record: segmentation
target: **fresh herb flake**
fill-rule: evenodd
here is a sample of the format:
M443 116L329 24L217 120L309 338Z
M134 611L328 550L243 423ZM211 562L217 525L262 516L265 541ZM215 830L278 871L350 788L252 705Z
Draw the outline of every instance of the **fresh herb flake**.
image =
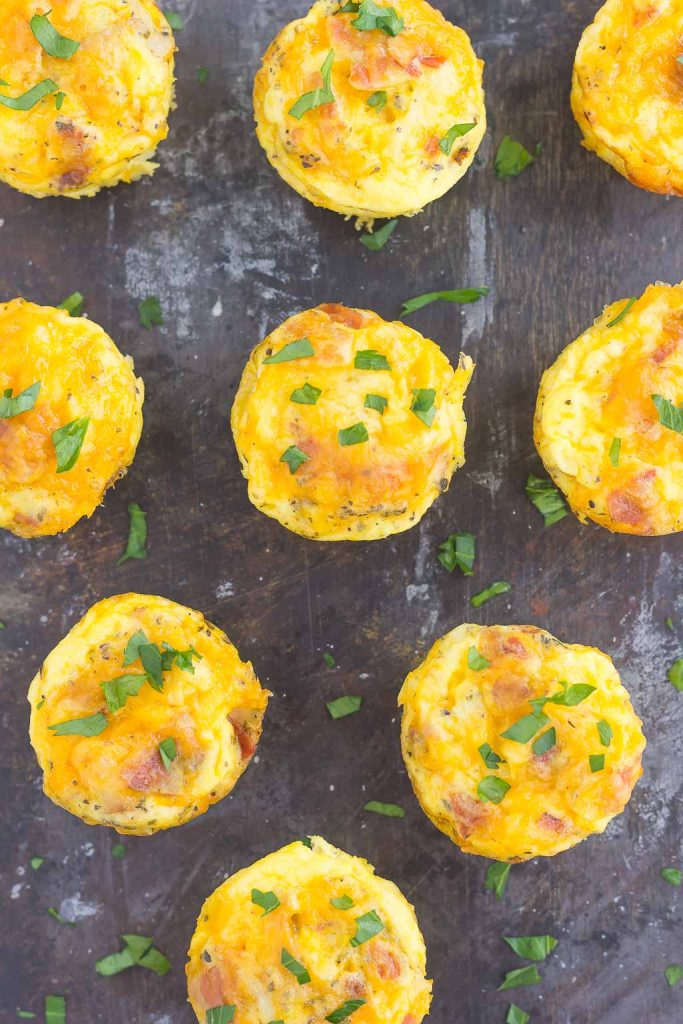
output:
M57 923L64 926L75 927L75 922L71 920L66 919L58 912L56 908L52 907L48 907L47 910L48 915L54 919Z
M177 746L175 741L171 736L161 741L159 745L159 752L164 768L168 771L173 761L177 756Z
M440 563L447 571L452 572L457 566L464 575L469 576L473 575L473 568L476 551L476 539L474 534L464 532L451 534L439 547L438 559Z
M332 654L328 651L324 651L322 655L324 661L328 668L332 668L336 667L336 663L335 659Z
M439 146L441 150L445 155L450 156L456 138L462 137L469 133L476 125L473 123L464 123L462 124L454 124L444 135L439 141Z
M342 696L325 704L332 719L339 719L350 715L356 712L360 709L363 698L359 696L347 696Z
M489 660L482 656L474 646L470 646L468 649L467 660L468 668L478 672L483 670L489 667L491 663Z
M667 672L667 677L672 684L679 692L683 692L683 657L675 661Z
M392 803L388 803L372 800L365 804L363 810L381 815L403 819L405 816L405 810L399 805Z
M264 892L254 887L251 891L251 902L263 910L262 916L266 916L271 913L281 905L278 896L272 891Z
M364 407L372 409L383 415L388 403L388 401L386 397L370 393L365 396Z
M676 963L667 966L665 970L665 976L670 987L673 987L683 980L683 965Z
M367 105L375 109L379 112L386 106L387 100L387 92L383 90L379 90L371 94L367 101ZM393 227L395 227L398 219L388 222L393 225L391 229L393 232Z
M263 360L264 365L274 364L296 360L312 356L315 354L313 346L307 336L288 343L275 354L268 357Z
M361 350L356 353L354 360L354 368L358 369L376 371L391 371L391 366L385 355L373 350Z
M611 328L622 322L637 301L637 297L630 297L617 316L607 324L607 328Z
M309 405L315 405L322 392L321 389L306 382L303 387L295 389L290 396L290 401L298 404Z
M683 876L681 870L674 868L663 868L660 873L661 878L671 885L676 887L680 887L682 882Z
M532 746L532 751L535 756L542 756L556 745L556 727L552 727L540 735L534 742Z
M366 1000L360 999L354 999L345 1002L330 1014L324 1018L330 1024L340 1024L358 1009L366 1003Z
M359 240L365 247L371 251L377 251L382 250L393 233L398 223L398 219L393 219L388 221L381 227L371 233L365 233L360 236ZM385 98L386 103L386 94L384 94Z
M355 905L353 899L345 894L340 897L337 897L330 900L331 905L336 909L343 910L351 909Z
M205 67L201 66L197 68L197 79L201 85L205 85L209 77L209 69Z
M225 1004L209 1008L206 1012L206 1024L229 1024L233 1021L236 1008L235 1004Z
M373 910L355 919L357 927L356 933L350 940L350 945L355 948L370 940L384 930L385 926L376 911Z
M414 398L411 406L411 410L427 427L431 427L436 413L435 403L436 393L435 389L412 389Z
M140 324L146 329L151 329L153 325L159 325L163 324L163 315L158 297L150 296L139 303L138 307L139 319Z
M111 856L115 859L124 859L126 855L126 847L121 843L117 843L112 846L111 851Z
M109 711L114 713L124 707L129 696L137 696L141 688L147 680L146 674L124 674L100 684L103 689L104 695Z
M33 870L38 870L42 866L44 862L44 858L35 856L31 858L29 862L30 866Z
M618 467L619 463L621 448L621 438L616 437L612 440L609 452L609 460L613 467Z
M485 876L484 883L486 890L494 892L497 899L501 901L505 892L511 867L510 863L498 862L493 861L488 867Z
M27 111L31 109L46 96L57 91L58 87L56 83L50 79L44 79L22 95L15 97L6 96L0 93L0 104L10 109L21 111ZM0 82L0 86L8 83Z
M498 986L498 991L503 991L519 987L537 984L541 983L541 978L535 965L529 965L524 967L515 969L506 973L504 980L500 986Z
M502 762L504 764L505 759L495 752L488 743L484 743L478 747L478 751L486 767L492 770L497 770Z
M609 747L613 737L613 731L608 722L604 720L599 720L596 725L601 744L605 747Z
M49 995L45 997L45 1024L65 1024L66 1016L66 1002L65 997L58 995Z
M506 135L502 140L499 146L494 159L494 168L496 176L499 180L506 180L520 175L524 169L534 162L535 157L519 142Z
M78 460L90 420L90 417L81 417L70 422L54 431L51 436L57 463L57 474L70 471Z
M146 514L137 503L130 503L127 510L129 515L129 531L126 549L117 561L117 567L132 559L147 559L147 518Z
M295 475L300 466L309 460L309 456L295 445L291 445L282 455L279 461L288 464L291 475Z
M478 608L491 599L497 596L510 592L513 586L507 581L495 581L491 585L472 597L469 602L473 607Z
M438 291L424 294L408 300L403 303L400 315L405 316L414 312L435 301L442 301L459 304L471 304L488 295L489 287L476 288Z
M525 744L531 740L541 728L542 728L551 720L542 711L538 710L524 716L516 722L501 734L502 737L521 744Z
M125 949L96 961L95 968L96 972L103 976L113 976L134 966L140 966L150 970L159 976L164 976L170 969L170 962L160 951L153 946L153 939L147 937L132 935L122 935Z
M539 936L504 937L504 940L510 947L520 958L539 962L545 960L558 944L558 940L549 935L543 935Z
M83 310L85 300L83 295L77 291L68 296L63 302L59 304L57 308L64 310L71 316L74 317L80 316Z
M568 515L568 510L558 488L549 480L545 480L530 473L525 486L525 490L528 498L544 518L544 525L547 527L557 522Z
M338 431L338 441L341 446L352 446L358 444L367 442L369 438L366 426L363 422L358 422L347 428L344 428Z
M32 1019L36 1017L36 1014L30 1011L20 1010L22 1009L17 1009L16 1014L18 1018L25 1019Z
M592 773L597 773L603 770L605 765L605 754L591 754L589 757L589 764Z
M506 1024L528 1024L531 1016L513 1003L509 1005L506 1017Z
M305 967L300 963L284 948L281 949L281 964L296 977L300 986L310 982L311 978Z
M362 0L358 5L358 17L351 21L351 25L359 31L380 30L393 37L397 36L404 27L404 21L397 13L393 7L381 7L372 0Z
M182 17L179 13L170 11L168 12L164 11L164 15L169 25L174 31L178 31L184 29L184 21Z
M57 110L61 110L63 104L67 94L62 91L58 91L54 96L55 106Z
M665 427L677 433L683 433L683 405L675 406L672 401L654 393L651 397L657 409L660 423Z
M547 702L555 704L559 706L572 707L576 706L584 701L595 691L596 687L589 684L575 684L570 686L564 681L560 681L560 685L563 687L562 691L547 698Z
M331 85L331 71L334 60L334 50L330 50L321 68L322 86L317 88L302 95L289 110L290 116L300 120L305 113L324 105L333 102L335 98Z
M103 732L107 725L107 718L104 713L99 712L90 716L66 721L49 726L48 727L56 736L77 735L88 737L93 737L98 735Z
M42 47L49 56L61 59L70 59L80 47L80 43L60 34L49 21L48 13L41 15L34 15L30 20L29 25L33 34Z
M503 779L497 776L487 776L480 781L477 788L477 795L480 801L485 803L490 802L497 804L501 802L510 788L510 784Z
M41 382L37 381L23 391L13 397L13 389L6 389L0 397L0 419L9 419L33 409L41 388Z

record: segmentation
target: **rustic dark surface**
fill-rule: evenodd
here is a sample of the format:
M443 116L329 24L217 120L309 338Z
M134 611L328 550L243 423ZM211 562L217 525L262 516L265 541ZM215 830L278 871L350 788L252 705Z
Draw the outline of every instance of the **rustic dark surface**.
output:
M399 228L383 253L366 253L350 224L301 200L270 170L253 134L250 91L259 56L282 24L305 11L305 0L180 0L177 106L155 178L80 201L35 200L1 188L1 294L55 304L76 288L86 294L88 311L132 357L146 384L145 427L135 464L101 509L63 536L35 543L2 536L1 620L3 769L1 1003L10 1021L17 1006L41 1013L44 993L67 994L69 1023L190 1024L182 966L200 903L226 875L303 833L321 833L338 846L366 857L414 902L426 940L434 985L433 1024L503 1024L509 994L495 992L505 970L520 964L500 936L551 932L561 943L542 969L543 986L510 993L538 1024L668 1024L683 1019L683 987L668 989L662 970L683 957L680 892L659 879L661 867L680 864L683 700L666 681L666 668L683 650L683 573L680 538L620 538L568 518L546 531L522 490L527 472L540 469L531 438L533 406L541 372L608 302L681 277L680 203L638 191L583 149L567 103L572 61L581 30L594 16L597 0L440 0L445 16L466 28L485 60L490 131L471 172L451 193ZM556 858L514 867L503 903L482 890L486 861L461 855L416 806L401 760L395 699L401 682L439 635L466 621L539 624L568 641L595 645L613 654L647 731L645 773L626 812L605 833ZM327 546L297 538L250 507L226 421L249 349L289 314L325 300L370 307L391 319L404 298L435 288L490 285L489 300L464 309L432 305L410 321L455 359L461 346L479 363L467 401L467 464L419 527L384 542ZM111 859L115 833L86 826L45 799L28 737L27 686L42 659L93 602L126 590L161 594L200 609L228 633L274 693L259 754L233 795L197 820L152 838L125 839L126 859ZM152 934L174 964L165 980L138 969L109 980L94 975L94 959L119 948L119 932ZM496 182L491 165L494 146L507 131L530 146L542 139L543 157L517 181ZM454 529L477 533L480 555L473 580L445 573L436 562L437 545ZM138 500L149 514L150 559L115 567L127 535L127 502ZM323 702L344 692L364 694L363 712L344 721L330 721ZM474 612L467 597L495 578L513 581L514 592ZM165 314L164 326L147 332L138 325L137 302L158 295ZM367 798L396 801L408 808L403 822L362 813ZM78 922L62 928L45 913L51 905ZM320 653L333 650L339 667L329 670ZM199 64L211 69L205 87L196 80ZM47 859L36 873L27 864L35 854Z

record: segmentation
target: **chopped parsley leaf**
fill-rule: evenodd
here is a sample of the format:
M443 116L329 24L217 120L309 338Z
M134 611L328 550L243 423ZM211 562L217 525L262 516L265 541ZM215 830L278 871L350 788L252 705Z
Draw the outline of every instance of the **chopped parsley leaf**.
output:
M41 382L37 381L14 397L12 388L6 389L0 397L0 419L9 419L21 414L34 408L39 393L41 388Z
M485 876L484 883L486 890L494 892L497 899L501 901L505 892L511 867L510 863L498 862L494 861L488 867Z
M44 861L44 857L32 857L30 860L30 866L33 870L37 870L43 865Z
M266 916L271 913L281 905L278 896L272 891L264 892L254 887L251 891L251 902L263 910L262 916Z
M73 927L75 927L75 921L64 919L55 907L48 907L47 912L58 924Z
M129 531L126 549L117 561L117 567L132 559L147 559L147 529L146 514L137 503L130 503L127 510L129 515Z
M596 726L599 736L601 744L605 747L609 747L613 736L613 731L609 723L604 720L601 720L597 722Z
M390 817L400 818L401 819L405 817L405 810L399 805L392 803L388 803L372 800L365 804L363 809L366 811Z
M150 296L139 303L138 308L140 324L146 329L151 329L153 325L159 325L163 324L163 315L158 297Z
M469 602L473 607L478 608L494 597L507 593L512 590L512 585L506 581L495 581L491 585L472 597Z
M328 651L324 651L322 655L324 661L328 668L332 668L336 667L336 662L334 656Z
M55 736L78 735L88 737L93 737L98 735L103 732L107 725L107 719L105 713L99 712L90 716L66 721L49 726L48 729L53 732Z
M43 15L37 14L31 18L29 24L31 31L41 46L49 56L61 59L70 59L80 47L80 43L60 34L49 21L49 12Z
M476 550L476 539L474 534L464 532L449 535L445 542L441 544L439 548L438 559L440 563L447 571L452 572L457 566L464 575L472 576Z
M315 405L322 392L321 389L306 382L303 387L295 389L290 396L290 401L298 404L311 405Z
M589 757L589 763L592 774L602 771L605 765L605 754L591 754Z
M406 316L436 301L444 301L459 304L471 304L488 295L489 287L476 288L438 291L421 295L405 301L402 306L400 316Z
M496 177L500 180L505 180L518 176L527 167L534 162L535 157L519 142L506 135L502 140L499 146L494 159L494 166Z
M225 1004L209 1008L206 1012L206 1024L229 1024L233 1021L236 1008L236 1004Z
M503 779L497 776L487 776L480 781L477 788L477 796L483 803L490 802L497 804L501 802L510 788L510 784Z
M177 756L177 746L175 741L172 737L168 737L159 743L159 752L164 768L168 771L173 761Z
M282 455L279 461L289 465L290 474L294 475L303 463L309 460L309 456L295 445L291 445Z
M268 357L263 360L264 365L274 364L301 359L315 355L314 349L310 341L306 336L286 344L275 354Z
M357 369L377 371L391 371L391 366L386 357L382 354L374 350L361 350L356 353L354 360L354 368Z
M80 417L55 430L51 436L57 463L57 474L70 471L78 460L90 420L90 417Z
M511 1003L508 1008L505 1024L528 1024L531 1016L513 1003Z
M612 321L607 324L607 328L612 328L622 322L637 301L637 297L630 297L617 316Z
M404 27L404 20L397 13L393 7L381 7L372 0L360 0L357 9L358 16L350 24L359 31L381 30L393 37L397 36Z
M307 112L334 101L335 97L331 85L331 71L334 60L334 50L330 50L321 68L322 86L303 94L293 105L289 110L290 116L300 120Z
M431 427L436 413L435 403L436 391L433 389L412 389L414 397L413 401L411 405L411 410L427 427Z
M545 960L558 944L558 940L549 935L543 935L539 936L504 937L504 940L517 955L521 958L539 962Z
M674 868L663 868L660 873L661 878L671 885L676 887L680 887L683 879L683 876L681 870Z
M469 668L475 671L480 671L490 666L491 662L480 654L474 646L470 646L468 649L467 660L468 668Z
M338 441L341 446L350 446L366 442L370 439L364 422L359 422L347 428L344 428L338 431Z
M138 695L141 688L147 680L147 674L124 674L101 684L109 711L113 713L123 708L129 697Z
M461 124L454 124L439 141L439 146L441 150L445 155L450 156L454 143L456 138L465 136L476 126L475 123L465 123Z
M497 770L502 762L504 764L505 759L495 752L488 743L484 743L478 747L478 751L486 767L492 770Z
M359 696L342 696L325 704L332 719L338 719L346 717L356 712L360 709L363 698Z
M373 910L355 919L357 927L355 936L350 939L350 946L356 947L370 940L381 932L385 930L385 926L376 911Z
M683 980L683 965L676 963L667 966L665 970L665 976L670 987L673 987Z
M547 527L557 522L568 515L568 510L558 489L551 481L529 474L525 487L527 496L535 507L542 515L544 519L544 525Z
M504 980L500 986L498 986L498 991L504 991L518 987L534 985L541 982L541 978L535 965L529 965L524 967L515 969L506 973Z
M388 221L380 228L370 233L365 233L360 236L359 241L368 249L372 251L377 251L382 250L393 233L398 223L398 219L393 219ZM386 94L384 94L385 98L386 103Z
M386 397L370 393L365 396L364 407L373 409L383 415L388 403L388 401Z
M281 951L281 964L296 977L300 986L311 981L310 975L304 966L300 963L283 947Z
M103 976L112 976L134 966L140 966L150 970L160 976L164 976L170 969L170 964L168 960L159 950L154 947L152 938L133 935L121 935L124 942L124 949L101 959L96 962L95 967L96 972Z

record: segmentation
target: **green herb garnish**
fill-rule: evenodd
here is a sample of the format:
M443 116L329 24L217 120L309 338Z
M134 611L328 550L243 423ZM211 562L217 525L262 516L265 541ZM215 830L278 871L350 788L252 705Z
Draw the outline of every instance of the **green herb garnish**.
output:
M43 865L44 861L44 857L32 857L30 860L30 866L33 870L37 870Z
M606 747L610 746L613 736L613 731L609 723L604 720L601 720L597 722L596 726L599 736L601 744Z
M547 724L550 720L542 711L538 710L524 716L516 722L501 734L502 737L521 744L529 742L537 732Z
M304 337L288 343L275 354L268 357L263 360L263 365L274 364L296 360L312 356L315 354L314 349L308 337Z
M296 977L299 984L302 985L310 982L311 978L308 972L303 965L296 960L284 947L281 951L281 964Z
M59 304L57 308L64 310L69 313L70 316L75 317L80 316L83 310L85 300L83 295L77 291L68 296L63 302Z
M41 382L37 381L20 393L13 397L13 388L6 389L0 397L0 419L9 419L21 414L34 408L39 393L41 388Z
M405 818L405 810L399 805L392 803L388 803L372 800L365 804L363 809L366 811L390 817L401 818Z
M317 88L302 95L289 110L289 114L298 120L302 118L304 114L323 105L333 102L335 98L331 86L331 71L334 60L334 50L330 50L321 68L322 86Z
M605 765L605 754L591 754L589 757L589 763L592 774L602 771Z
M431 427L436 413L435 403L436 391L433 389L412 389L414 398L411 406L411 410L427 427Z
M173 30L178 31L184 29L184 21L181 15L175 12L169 12L163 11L164 15L169 25Z
M108 708L113 713L121 709L129 697L138 695L141 688L147 680L147 675L143 674L125 674L108 681L101 683Z
M609 459L613 467L618 467L619 463L621 448L621 438L616 437L612 440L609 452Z
M542 515L544 519L544 525L547 527L557 522L568 515L568 510L558 489L551 481L529 474L525 487L526 494L534 506Z
M373 409L383 415L388 403L388 401L386 397L370 393L365 396L364 407Z
M667 966L665 970L665 976L670 987L673 987L683 980L683 965L676 963Z
M489 291L488 287L438 291L424 294L408 300L403 303L400 315L405 316L414 312L435 301L442 301L459 304L471 304L488 295Z
M354 368L357 369L377 371L391 371L391 366L386 357L382 354L374 350L362 350L356 353L354 360Z
M57 463L56 473L63 473L71 470L78 460L90 420L90 417L81 417L70 422L54 431L51 436Z
M524 967L515 969L506 973L503 983L498 987L498 991L504 991L518 987L534 985L541 982L541 978L535 965L529 965Z
M501 901L505 892L511 867L510 863L497 862L493 861L488 867L485 876L484 883L486 890L494 892L497 899Z
M330 716L334 719L339 719L355 713L360 709L363 697L358 696L343 696L326 703Z
M521 958L539 962L545 960L558 944L558 940L548 935L543 935L539 936L504 937L504 940L517 955Z
M161 741L159 745L159 752L164 768L168 771L173 761L177 756L177 746L175 741L171 736Z
M229 1024L233 1021L236 1008L235 1004L225 1004L209 1008L206 1012L206 1024Z
M322 655L324 661L328 668L332 668L336 667L336 663L335 659L332 654L328 651L324 651Z
M473 607L478 608L494 597L507 593L512 590L512 585L506 581L495 581L491 585L472 597L469 602Z
M456 138L464 136L470 132L475 127L475 123L464 123L462 124L454 124L439 141L439 146L441 150L445 155L450 156L454 143Z
M513 1003L509 1005L506 1017L506 1024L528 1024L529 1020L531 1019L529 1014L524 1011Z
M476 550L476 539L473 534L464 532L449 535L445 542L441 544L439 548L438 559L441 565L451 573L457 566L464 575L472 576Z
M309 461L309 456L295 445L291 445L282 455L279 461L288 464L291 474L294 475L303 463Z
M660 873L661 878L671 885L676 887L680 887L682 882L683 876L681 870L674 868L663 868Z
M331 1024L340 1024L358 1009L366 1003L367 1000L359 999L345 1001L341 1006L325 1017L325 1020Z
M355 6L358 16L350 24L359 31L383 30L387 35L394 37L400 33L404 27L404 20L397 13L393 7L381 7L372 0L362 0Z
M103 732L107 725L107 719L105 713L99 712L90 716L66 721L49 726L48 727L56 736L77 735L88 737L93 737L98 735Z
M338 441L341 446L350 446L366 442L370 439L367 430L365 423L359 422L347 428L344 428L338 431Z
M209 75L209 69L205 67L201 66L197 68L197 79L201 85L205 85L208 79Z
M398 223L398 219L394 219L388 221L380 228L370 233L365 233L360 236L359 241L368 249L372 251L377 251L382 250L393 233ZM386 103L386 93L385 98Z
M475 671L480 671L490 666L491 662L481 655L473 645L468 648L467 660L468 668L469 668Z
M117 843L112 846L111 851L111 856L115 859L124 859L126 854L126 850L125 846L121 843Z
M492 770L497 770L502 762L504 764L505 759L495 752L488 743L484 743L478 747L478 751L486 767Z
M675 661L667 672L667 677L672 684L679 692L683 692L683 657Z
M64 919L55 907L48 907L47 912L57 923L64 926L75 927L75 921Z
M535 157L519 142L506 135L502 140L495 155L494 162L495 174L499 180L505 180L519 175L527 167L534 162Z
M130 503L127 510L129 515L129 531L126 549L116 563L118 567L131 559L147 559L147 553L146 545L147 539L147 529L146 514L137 503Z
M298 404L311 405L315 405L322 392L321 389L306 382L303 387L295 389L290 396L290 401Z
M342 910L346 910L351 908L355 905L353 899L347 895L343 895L340 897L334 898L330 900L331 905L337 909Z
M30 1011L26 1011L21 1009L17 1009L16 1014L18 1018L25 1019L32 1019L36 1017L36 1014Z
M379 112L386 106L387 100L387 92L382 89L371 94L367 101L367 105L375 109ZM397 223L397 219L389 222L393 225L392 230Z
M634 296L629 299L616 317L612 321L607 324L607 328L612 328L622 322L637 301L637 297Z
M113 976L133 966L140 966L150 970L160 976L164 976L170 969L170 964L168 960L159 950L154 947L152 938L133 935L121 935L124 942L124 949L101 959L96 962L95 967L96 972L103 976Z
M10 109L20 111L27 111L31 109L41 100L46 96L57 91L58 87L56 83L50 79L44 79L22 95L15 97L9 97L0 93L0 104ZM0 80L0 86L7 86L6 82Z
M501 802L510 788L510 784L503 779L497 776L487 776L480 781L477 788L477 796L483 803L490 802L497 804Z
M556 727L552 727L545 732L541 734L534 742L532 746L532 751L535 756L541 756L551 749L556 745Z
M49 995L45 997L45 1024L65 1024L66 1016L66 1002L65 997L57 995Z
M146 329L151 329L153 325L159 325L163 324L163 315L159 300L156 296L150 296L139 303L138 308L140 324Z
M683 405L675 406L672 401L654 393L651 397L657 409L660 423L665 427L677 433L683 433Z
M568 685L566 681L561 680L562 691L545 699L546 701L560 706L573 707L581 703L586 699L595 691L596 687L589 684L580 684Z
M266 916L271 913L281 905L278 896L272 891L264 892L254 887L251 891L251 902L263 910L262 916Z
M49 21L48 13L41 15L34 15L30 20L29 25L34 36L48 55L60 59L70 59L80 47L80 43L60 34Z
M376 911L373 910L355 919L357 927L355 936L350 939L350 946L356 947L368 941L384 930L385 926Z

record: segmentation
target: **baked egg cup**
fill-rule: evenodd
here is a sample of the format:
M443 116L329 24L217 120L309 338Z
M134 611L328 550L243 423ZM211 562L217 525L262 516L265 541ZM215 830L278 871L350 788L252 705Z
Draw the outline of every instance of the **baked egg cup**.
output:
M565 349L542 377L534 420L534 442L549 473L582 523L589 519L614 532L646 536L671 534L683 530L683 285L671 286L659 283L648 287L640 299L621 300L608 306L591 327Z
M22 537L32 538L60 533L94 512L108 488L124 474L134 457L142 429L143 381L135 376L132 359L121 354L110 337L95 323L53 307L36 305L19 298L0 305L0 397L0 452L0 526Z
M292 316L255 348L245 368L232 409L232 429L251 501L257 508L300 536L323 541L379 539L415 526L439 494L447 489L453 472L464 463L465 418L462 403L475 364L463 354L455 371L437 345L401 322L388 323L372 312L326 303Z
M413 908L393 883L375 875L373 867L361 858L348 855L317 836L288 845L229 877L204 903L190 947L187 971L190 1002L201 1024L207 1020L207 1010L222 1006L233 1007L235 1022L255 1024L279 1020L291 1022L349 1020L354 1024L420 1024L430 1005L431 982L426 979L426 951Z
M30 686L30 738L44 775L44 791L51 800L91 825L107 825L124 834L146 835L187 822L230 793L255 752L269 695L260 685L250 663L243 662L225 634L198 612L161 597L133 593L107 598L94 605L49 654Z
M0 48L0 180L33 197L64 196L75 198L94 195L100 188L133 181L156 170L153 158L157 146L168 134L167 118L173 101L174 39L167 19L153 0L52 0L51 4L28 0L4 0ZM2 97L9 98L12 107L2 103Z
M639 720L611 659L596 648L561 643L546 631L533 626L481 626L464 623L437 641L421 664L406 678L398 699L403 710L401 736L403 755L416 796L429 819L465 852L504 862L516 862L563 852L590 835L603 832L612 818L623 810L640 775L645 742Z
M373 219L414 214L454 186L470 166L486 130L482 61L476 57L466 32L452 25L425 0L399 0L391 6L369 5L379 16L366 13L367 2L349 5L333 0L318 0L305 17L286 25L267 50L253 86L257 136L271 164L291 187L314 204L370 224Z
M571 99L572 110L584 136L583 144L635 185L656 193L683 195L683 62L683 19L679 0L607 0L583 34L575 59Z

